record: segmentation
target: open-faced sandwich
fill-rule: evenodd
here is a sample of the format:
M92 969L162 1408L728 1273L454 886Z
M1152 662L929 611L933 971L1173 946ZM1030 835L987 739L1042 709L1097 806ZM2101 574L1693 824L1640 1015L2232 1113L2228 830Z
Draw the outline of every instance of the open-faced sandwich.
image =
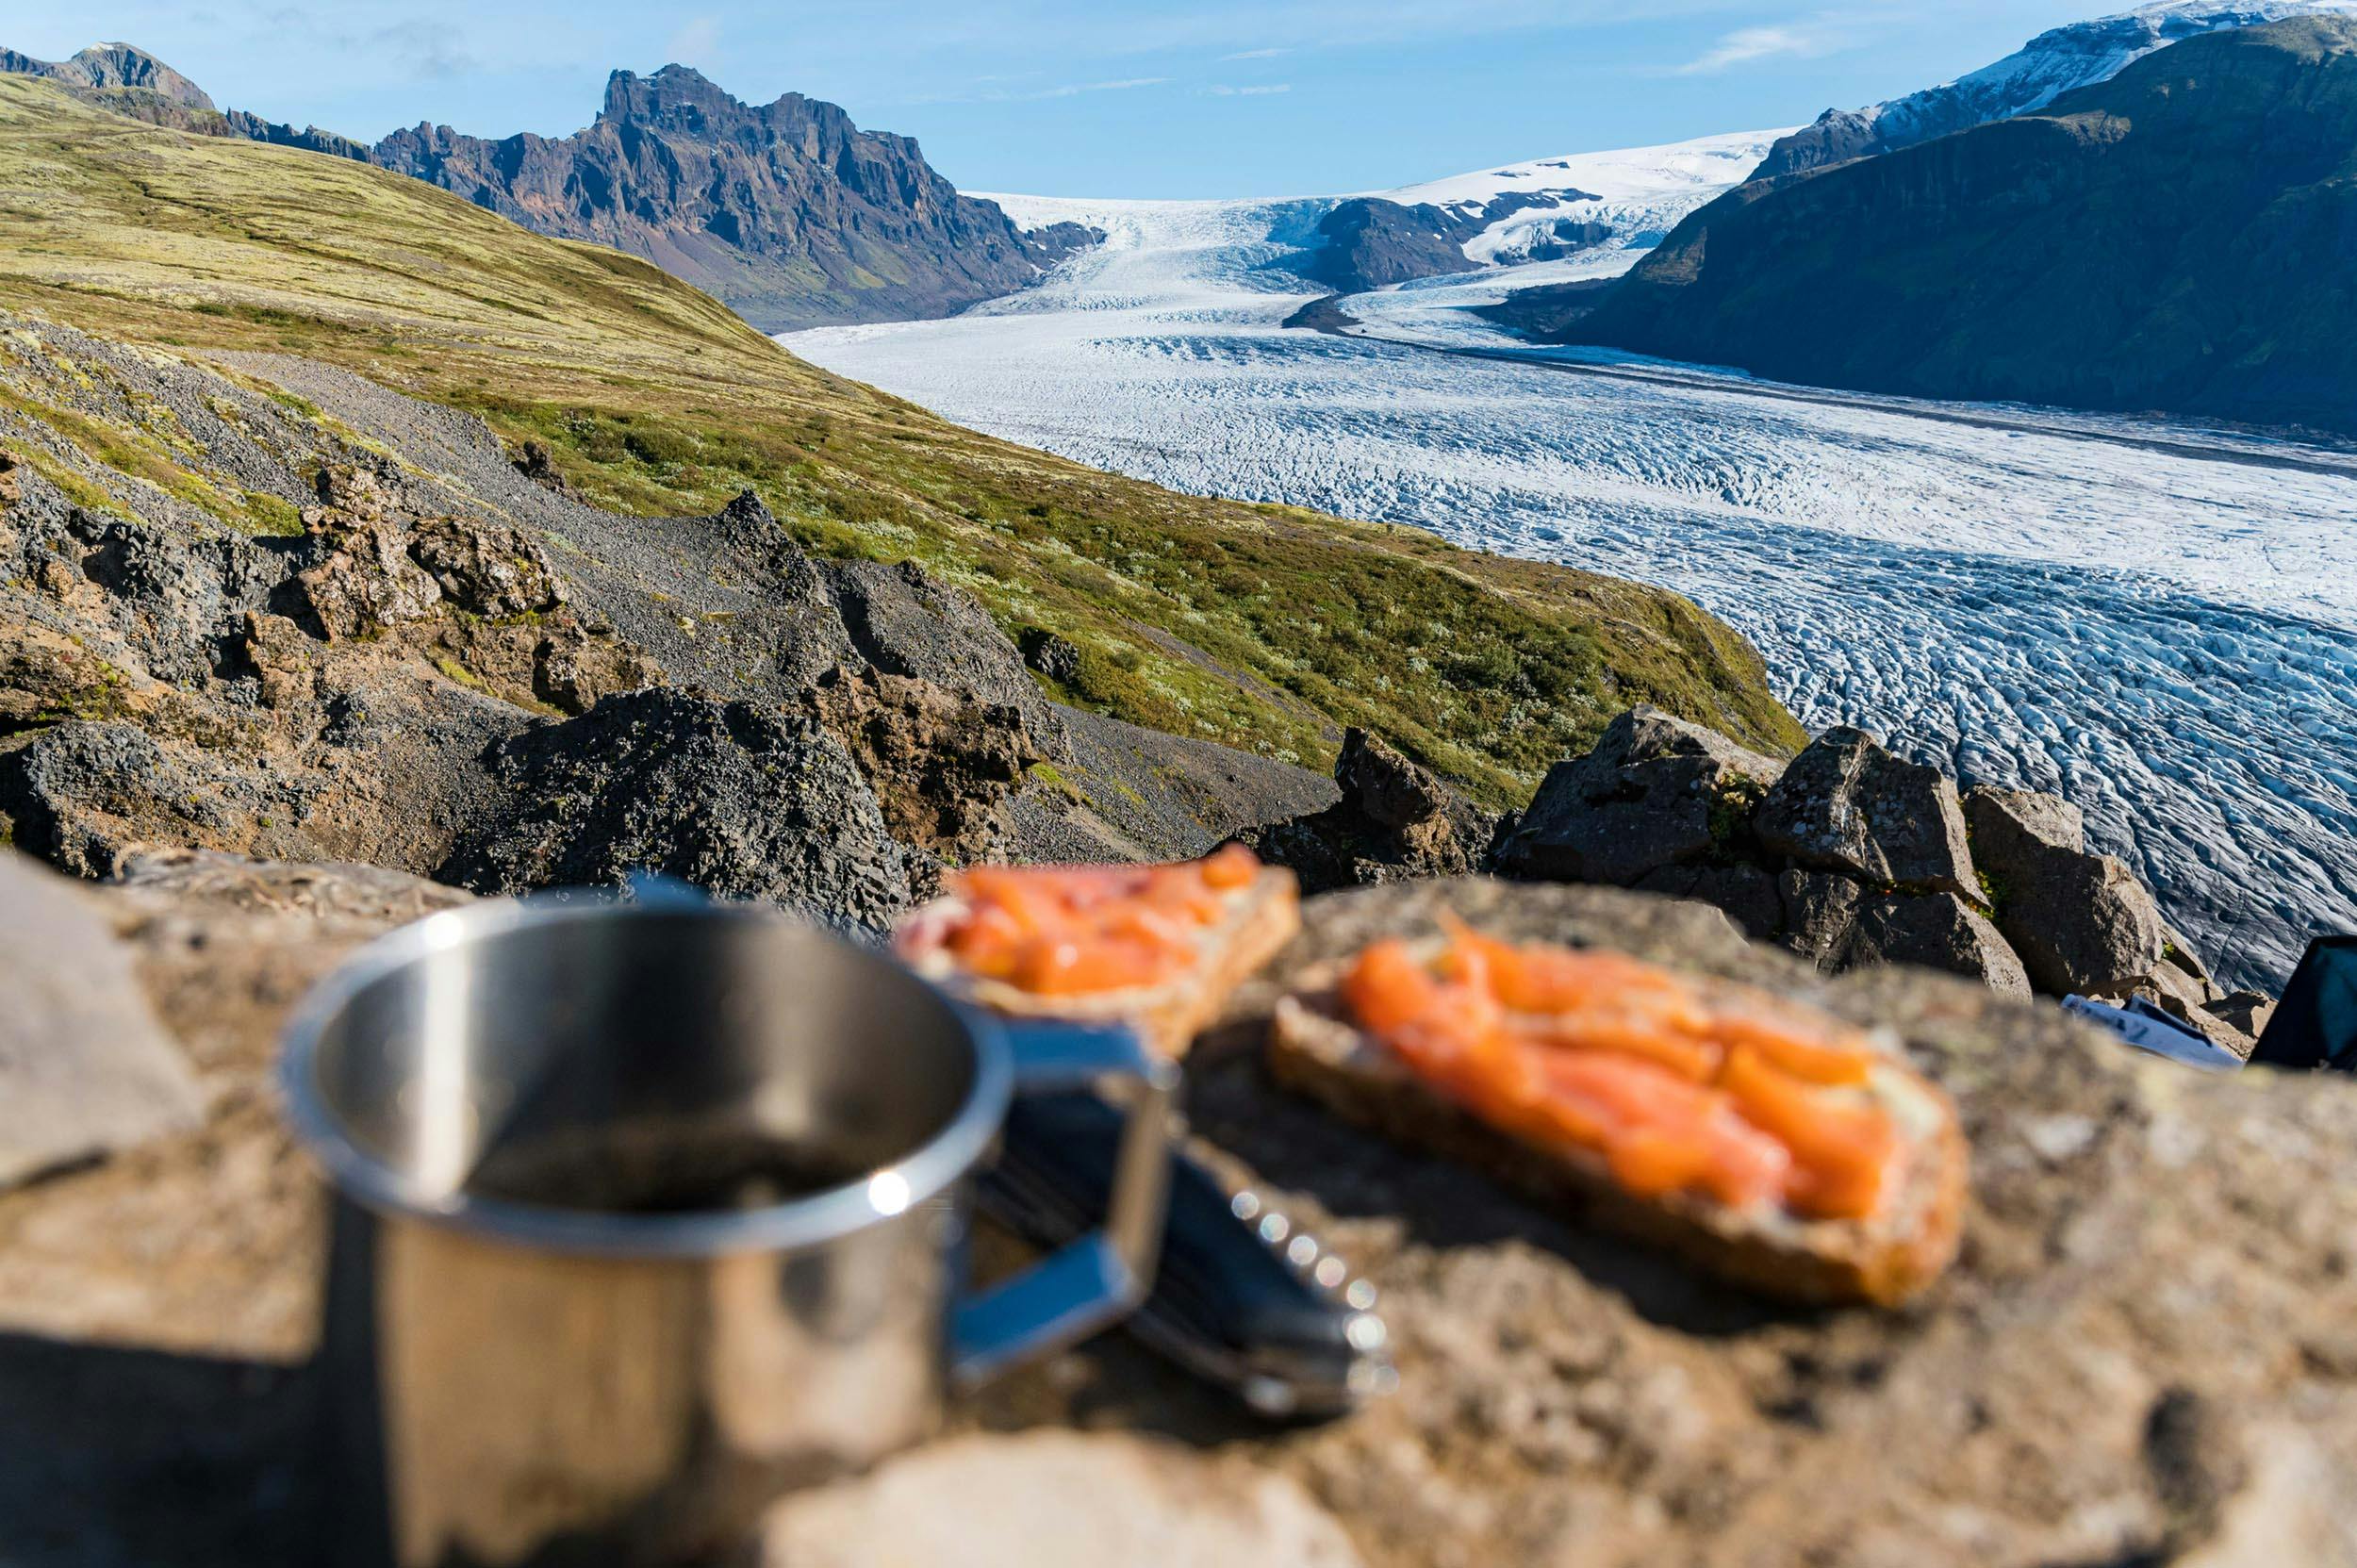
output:
M1453 923L1443 940L1377 942L1278 1001L1269 1043L1273 1072L1353 1120L1480 1166L1545 1200L1571 1204L1581 1217L1674 1249L1701 1265L1767 1293L1803 1301L1897 1303L1929 1284L1955 1255L1968 1163L1954 1111L1943 1093L1864 1032L1819 1012L1745 986L1687 977L1609 951L1502 943Z
M902 959L930 979L961 984L975 999L1003 1014L1133 1024L1166 1055L1181 1055L1239 983L1276 954L1298 928L1298 895L1292 872L1263 866L1244 847L1230 844L1202 860L1162 866L979 867L949 875L947 894L914 912L898 929L894 947Z

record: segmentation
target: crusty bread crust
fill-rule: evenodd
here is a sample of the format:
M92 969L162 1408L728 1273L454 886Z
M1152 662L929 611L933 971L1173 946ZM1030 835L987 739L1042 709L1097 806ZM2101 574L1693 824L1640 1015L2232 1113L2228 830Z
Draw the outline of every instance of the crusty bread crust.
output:
M1345 1118L1405 1143L1467 1164L1591 1224L1668 1249L1723 1278L1784 1299L1819 1304L1864 1302L1893 1306L1923 1290L1953 1262L1959 1242L1966 1188L1967 1148L1953 1105L1937 1087L1892 1056L1878 1060L1866 1089L1902 1131L1905 1165L1891 1201L1866 1221L1809 1220L1779 1211L1735 1210L1701 1195L1674 1194L1659 1199L1634 1197L1615 1182L1601 1158L1577 1149L1539 1144L1495 1129L1427 1087L1379 1041L1347 1022L1329 972L1305 977L1304 988L1279 999L1270 1025L1267 1060L1277 1080L1316 1098Z
M1041 997L1000 982L966 976L941 945L967 911L964 900L953 895L935 900L912 913L899 926L894 944L900 956L927 979L961 987L974 1000L1009 1016L1130 1023L1160 1052L1174 1059L1184 1055L1196 1036L1220 1015L1232 992L1277 953L1299 930L1299 897L1294 874L1281 867L1262 867L1251 884L1225 896L1233 906L1222 921L1205 932L1200 966L1160 985L1068 996Z

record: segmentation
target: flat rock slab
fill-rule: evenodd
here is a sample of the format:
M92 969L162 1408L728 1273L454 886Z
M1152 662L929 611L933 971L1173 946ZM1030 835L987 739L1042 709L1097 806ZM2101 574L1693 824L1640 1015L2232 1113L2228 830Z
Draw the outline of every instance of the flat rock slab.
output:
M1827 980L1796 957L1746 943L1716 910L1610 890L1465 881L1375 888L1316 900L1274 980L1448 908L1506 935L1607 942L1662 961L1791 990L1862 1023L1887 1025L1958 1100L1975 1158L1963 1255L1951 1276L1907 1312L1791 1312L1726 1290L1637 1247L1584 1232L1468 1171L1402 1151L1271 1085L1256 1049L1273 982L1256 983L1190 1063L1189 1112L1203 1151L1231 1179L1250 1181L1377 1285L1403 1380L1398 1393L1341 1422L1297 1430L1261 1426L1116 1335L1012 1378L952 1412L964 1433L899 1460L864 1484L788 1504L769 1540L773 1563L1327 1562L1337 1527L1365 1568L1475 1568L1529 1562L1590 1568L2082 1568L2134 1562L2209 1568L2357 1565L2357 1517L2345 1504L2357 1444L2357 1084L2254 1071L2221 1080L2147 1062L2046 1004L2007 1000L1955 978L1896 969ZM215 1107L206 1128L0 1197L0 1559L30 1565L307 1561L304 1527L327 1501L307 1468L313 1388L304 1373L321 1239L312 1180L260 1093ZM210 1089L257 1073L289 993L349 941L450 894L405 879L374 888L334 873L207 858L162 864L98 895Z
M0 852L0 1189L55 1169L128 1147L200 1121L204 1108L194 1079L174 1044L164 1034L134 976L130 954L116 945L107 925L79 888L23 855Z
M764 1536L764 1568L1106 1568L1115 1564L1153 1564L1157 1568L1359 1568L1361 1560L1341 1526L1292 1481L1239 1462L1207 1458L1180 1445L1111 1434L1040 1431L1017 1435L963 1436L897 1459L860 1481L791 1499L774 1511Z
M2046 1003L2006 999L1962 980L1898 968L1827 980L1793 957L1742 941L1718 913L1594 888L1518 886L1471 880L1347 892L1310 901L1304 935L1190 1063L1192 1125L1229 1167L1370 1275L1395 1339L1401 1390L1348 1421L1257 1442L1264 1462L1303 1480L1376 1564L1811 1564L1842 1568L2197 1561L2208 1564L2357 1563L2357 1525L2332 1475L2357 1436L2357 1084L2253 1072L2222 1081L2144 1060ZM1887 1026L1958 1102L1974 1158L1963 1255L1953 1273L1906 1312L1794 1312L1730 1292L1638 1247L1579 1230L1468 1171L1408 1153L1287 1098L1265 1079L1256 1044L1276 981L1386 933L1426 931L1442 906L1507 936L1591 942L1804 996L1860 1024ZM1041 1409L1173 1423L1189 1395L1140 1358L1106 1356L1102 1378L1072 1394L1035 1385ZM1236 1433L1198 1400L1200 1431Z

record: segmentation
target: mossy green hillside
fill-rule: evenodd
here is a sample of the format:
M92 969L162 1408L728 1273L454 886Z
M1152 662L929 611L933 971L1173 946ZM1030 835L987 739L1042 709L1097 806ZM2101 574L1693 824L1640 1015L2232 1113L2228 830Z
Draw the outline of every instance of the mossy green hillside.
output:
M1614 712L1647 700L1773 751L1799 740L1747 643L1681 597L1608 577L1463 551L1416 530L1178 494L988 437L796 359L707 297L631 256L534 235L436 189L343 159L160 128L102 112L33 79L0 77L0 306L176 351L276 350L333 362L409 393L476 412L510 440L539 439L585 499L645 515L708 513L749 486L815 550L919 562L977 593L1005 626L1046 628L1082 651L1067 696L1134 721L1325 767L1340 724L1368 724L1498 799L1523 793L1552 760L1589 742Z

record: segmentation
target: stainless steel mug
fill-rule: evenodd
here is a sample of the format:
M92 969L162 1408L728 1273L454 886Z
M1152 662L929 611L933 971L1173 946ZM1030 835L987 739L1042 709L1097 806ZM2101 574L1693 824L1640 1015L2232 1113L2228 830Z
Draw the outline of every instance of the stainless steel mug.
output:
M743 907L494 902L434 916L373 944L306 998L288 1025L281 1078L294 1127L337 1190L322 1349L339 1477L329 1504L344 1558L421 1566L676 1562L724 1550L781 1492L854 1469L931 1431L950 1391L1113 1322L1144 1297L1161 1242L1175 1071L1125 1031L1003 1025L920 981L888 959L783 917ZM989 1156L1014 1094L1091 1082L1125 1105L1129 1118L1107 1227L978 1295L963 1279L970 1175Z

